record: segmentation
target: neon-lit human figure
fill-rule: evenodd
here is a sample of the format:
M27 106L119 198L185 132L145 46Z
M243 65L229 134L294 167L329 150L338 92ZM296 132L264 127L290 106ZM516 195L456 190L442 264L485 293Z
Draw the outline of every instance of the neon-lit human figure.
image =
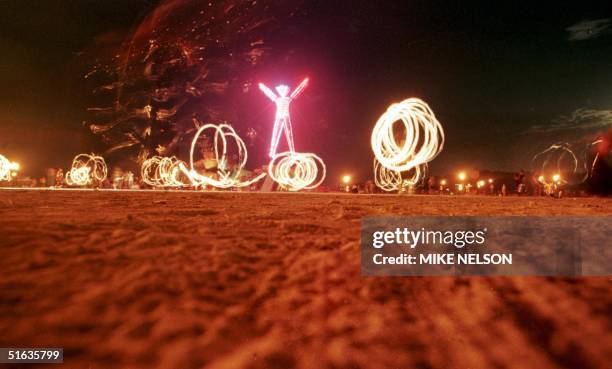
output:
M269 154L271 158L275 156L280 139L281 131L284 131L290 153L295 151L294 146L291 122L289 108L291 101L297 97L306 87L309 81L309 78L305 78L295 89L294 91L289 94L289 87L285 85L280 85L275 87L278 95L265 85L263 83L259 83L260 90L271 100L276 104L276 113L272 137Z

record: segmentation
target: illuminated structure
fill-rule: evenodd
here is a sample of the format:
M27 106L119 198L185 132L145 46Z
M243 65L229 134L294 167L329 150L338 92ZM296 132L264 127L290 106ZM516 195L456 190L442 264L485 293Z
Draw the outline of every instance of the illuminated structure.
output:
M268 168L268 172L271 178L289 191L297 191L306 189L313 189L319 186L324 180L326 173L326 168L323 160L316 155L311 153L284 152L276 155L270 162ZM323 170L319 173L318 167Z
M108 174L107 165L102 157L91 154L78 154L73 160L71 168L66 174L66 183L71 186L84 186L94 184L98 184L106 179Z
M294 152L295 150L289 108L291 103L306 87L310 79L305 78L296 88L293 92L289 93L289 87L285 85L280 85L275 88L279 95L262 83L259 83L260 90L272 101L276 104L276 112L275 119L269 153L269 157L273 159L276 154L278 145L280 140L281 132L283 132L287 141L289 152Z
M183 162L178 163L180 169L189 179L192 185L197 186L210 186L225 189L234 187L237 188L248 186L258 181L264 177L267 173L262 173L252 179L247 181L243 181L238 178L242 175L248 158L246 146L244 142L230 125L226 124L215 125L213 124L205 124L198 129L192 141L190 153L190 166L189 170ZM207 130L212 131L212 135L208 136L213 138L213 145L217 166L217 172L215 178L198 173L195 169L194 154L198 139ZM228 143L231 139L235 144L236 161L234 166L230 169Z
M308 85L309 78L305 78L290 94L288 85L280 85L275 87L277 94L262 83L258 83L260 90L272 101L276 104L276 110L275 119L269 153L271 160L268 166L268 173L273 180L289 191L296 191L315 188L323 182L326 174L326 168L324 162L317 155L310 153L297 153L295 149L289 108L292 101L299 96ZM288 147L288 151L276 154L282 132L285 136ZM320 167L322 171L318 172Z
M145 183L153 187L180 187L186 185L181 181L180 177L183 172L181 171L180 166L185 163L175 157L167 157L153 156L153 157L146 159L141 166L141 177Z
M444 143L444 132L442 127L433 112L425 102L417 98L412 98L390 105L387 110L377 121L371 134L371 146L375 156L374 169L375 184L385 191L391 191L400 189L404 186L412 186L419 182L424 176L427 163L434 159L442 150ZM393 125L397 122L401 122L404 129L403 137L399 139ZM413 173L406 179L402 178L402 172Z

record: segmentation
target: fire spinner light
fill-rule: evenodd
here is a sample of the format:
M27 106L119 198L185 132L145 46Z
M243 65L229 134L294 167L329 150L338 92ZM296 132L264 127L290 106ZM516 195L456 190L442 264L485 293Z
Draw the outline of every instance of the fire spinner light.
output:
M190 153L190 168L188 169L184 163L180 162L179 166L181 170L189 179L192 185L197 186L210 186L223 189L244 187L249 186L263 178L267 173L262 173L252 179L245 181L238 179L243 173L248 157L246 146L244 142L230 125L226 124L215 125L213 124L205 124L200 127L193 138ZM216 178L198 173L195 169L194 155L198 139L207 130L212 131L213 145L217 166ZM233 140L237 149L235 166L231 169L229 164L228 141Z
M589 157L589 153L593 150L591 149L604 141L602 139L598 139L585 145L581 152L574 151L573 145L567 142L556 143L541 152L536 154L532 159L532 170L543 175L549 175L553 173L563 174L570 184L579 184L584 182L592 176L595 167L600 156L598 151L592 160Z
M79 154L74 159L70 170L66 174L66 183L71 186L83 186L92 184L94 181L98 183L102 182L107 178L108 172L107 165L102 157L91 154Z
M325 178L326 174L326 168L323 160L316 155L311 153L284 152L275 155L269 164L268 169L268 173L271 178L289 191L295 191L313 189L319 186Z
M175 157L168 157L154 156L144 161L141 168L141 177L145 183L153 187L181 187L186 185L181 180L182 171L181 171L180 166L183 162Z
M376 184L384 190L389 191L399 188L402 184L413 185L421 180L425 172L423 166L435 158L442 150L444 142L444 132L442 126L436 118L433 112L425 102L417 98L411 98L398 103L390 105L386 112L378 119L372 132L371 141L371 146L375 156L374 173ZM394 122L402 122L405 133L403 139L398 140L394 128ZM408 172L415 171L407 180L402 180L402 172Z
M269 157L272 158L276 155L277 149L280 139L281 131L283 131L288 144L289 152L295 152L289 107L291 102L306 88L310 78L305 78L296 88L293 92L289 93L289 87L285 85L280 85L275 87L278 95L265 85L263 83L259 83L260 90L272 101L276 104L276 113L269 153Z
M420 182L427 172L427 164L423 164L415 167L408 171L402 172L389 169L381 165L382 164L375 159L373 161L374 177L375 185L387 192L402 190L405 186L414 186Z

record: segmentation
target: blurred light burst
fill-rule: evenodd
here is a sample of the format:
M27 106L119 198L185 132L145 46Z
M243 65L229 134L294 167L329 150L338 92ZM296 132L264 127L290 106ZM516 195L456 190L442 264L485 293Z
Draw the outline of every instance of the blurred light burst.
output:
M257 137L257 130L242 123L251 114L241 101L241 97L257 85L253 81L258 70L274 54L273 39L281 35L301 4L301 1L286 2L257 0L204 1L188 0L165 0L153 9L133 30L117 51L113 50L107 58L99 57L85 76L94 86L94 100L98 106L91 106L92 120L85 123L92 132L101 136L108 147L107 153L118 151L128 154L140 163L152 156L173 156L183 147L187 147L201 122L212 123L227 122L242 129L247 137ZM291 52L284 47L283 53Z

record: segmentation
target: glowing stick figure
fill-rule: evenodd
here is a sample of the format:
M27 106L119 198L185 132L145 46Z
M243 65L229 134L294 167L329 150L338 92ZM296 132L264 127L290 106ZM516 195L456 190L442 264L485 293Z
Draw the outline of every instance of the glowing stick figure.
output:
M291 122L289 110L289 106L292 100L296 98L306 87L309 81L309 78L305 78L296 88L294 91L289 94L289 87L285 85L276 86L275 88L279 95L278 96L269 88L262 83L259 83L260 90L271 100L276 104L276 114L269 154L270 158L275 156L280 139L281 129L284 133L289 147L289 152L295 152L294 146Z

